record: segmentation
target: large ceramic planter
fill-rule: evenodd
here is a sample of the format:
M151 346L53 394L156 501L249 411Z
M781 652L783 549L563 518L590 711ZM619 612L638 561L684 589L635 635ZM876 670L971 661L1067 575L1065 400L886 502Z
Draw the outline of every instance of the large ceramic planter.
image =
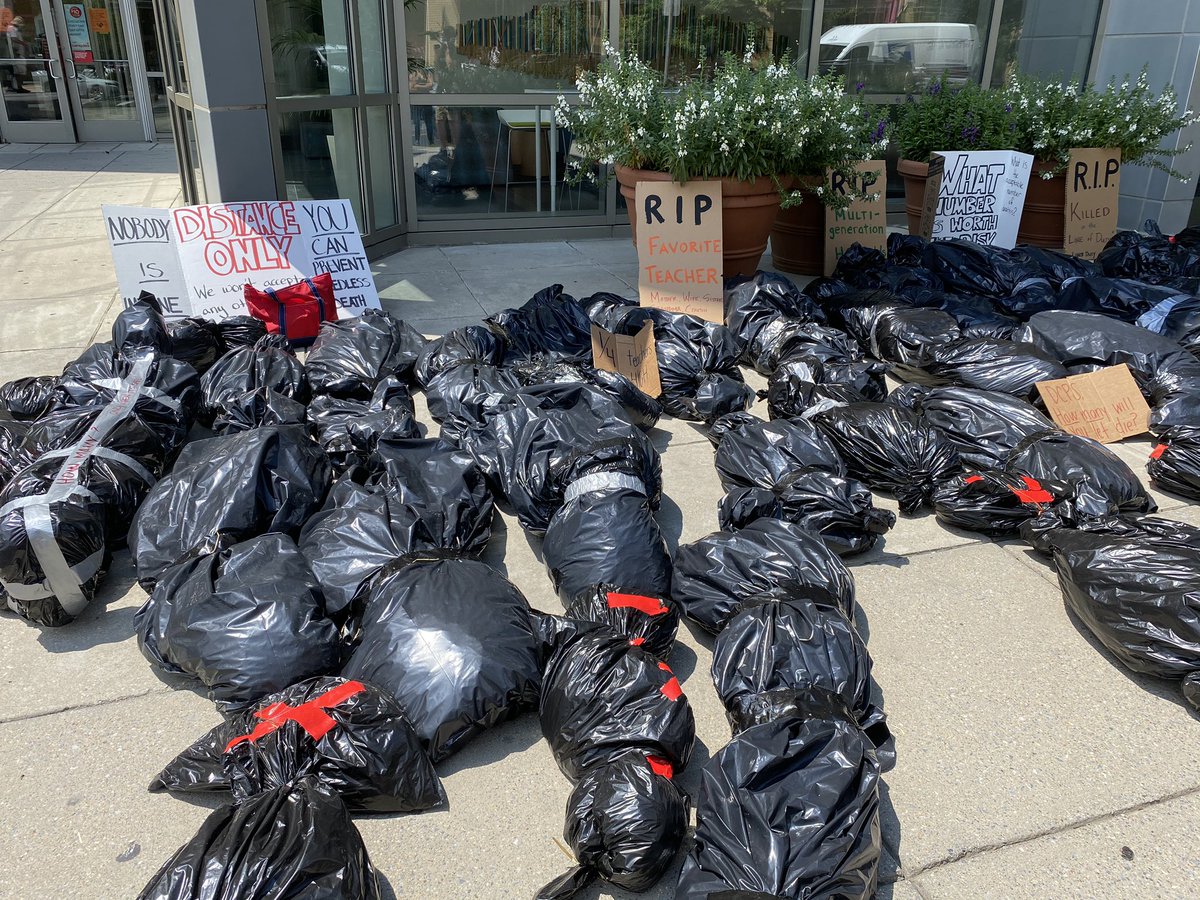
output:
M922 215L924 206L926 185L929 174L929 164L901 158L897 164L897 170L903 179L905 191L905 204L909 233L915 235L920 233Z
M750 183L728 178L720 179L722 187L722 219L723 273L726 278L740 275L753 276L766 249L768 238L780 208L780 196L773 179L765 176ZM638 181L668 182L672 180L669 174L657 171L632 169L617 165L616 173L621 193L625 200L635 243L637 231L636 198L636 185ZM790 185L790 179L781 179L785 188Z
M1053 163L1035 159L1032 169L1017 236L1017 243L1057 249L1064 246L1066 176L1065 171L1046 180L1041 176L1053 168Z
M791 273L810 275L822 275L824 266L824 241L825 207L809 188L819 186L821 178L813 176L800 179L800 189L805 195L803 203L796 206L781 209L771 232L771 244L772 260L775 268Z

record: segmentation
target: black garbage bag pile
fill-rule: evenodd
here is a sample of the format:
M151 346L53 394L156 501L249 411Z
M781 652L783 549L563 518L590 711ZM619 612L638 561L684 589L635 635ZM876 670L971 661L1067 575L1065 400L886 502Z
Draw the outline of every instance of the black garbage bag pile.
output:
M215 362L202 378L203 399L199 419L219 434L230 434L258 427L302 424L305 420L305 405L311 395L304 367L291 350L283 335L266 335L251 345L234 348Z
M187 318L167 323L167 330L171 343L171 356L193 367L202 377L221 356L228 352L229 348L223 339L220 325L198 318Z
M883 290L914 301L945 290L942 280L923 267L921 262L926 242L917 236L895 234L889 235L887 257L875 249L854 245L840 257L831 279L818 279L804 293L814 296L819 293L827 296L839 290L850 288L861 290Z
M1170 308L1162 311L1161 319L1157 317L1148 322L1142 320L1138 322L1172 340L1176 341L1195 356L1200 357L1200 295L1200 286L1192 285L1188 288L1190 295L1176 303L1172 302L1184 295L1177 295L1170 301L1164 301L1163 307L1170 303Z
M1061 309L1103 314L1124 321L1137 323L1154 331L1161 333L1152 323L1159 323L1176 303L1189 296L1177 290L1133 279L1096 276L1072 279L1064 283L1059 295Z
M728 425L720 419L715 465L726 493L717 510L721 530L733 531L763 517L790 521L819 536L839 555L846 556L869 551L896 521L893 513L875 508L870 490L862 483L845 477L844 463L823 434L805 420L780 420L764 422L743 413L725 418L736 420Z
M567 606L565 618L606 625L618 634L626 637L633 645L642 647L660 659L665 660L670 656L679 624L679 608L666 596L651 596L627 593L610 585L600 584L595 589L581 595Z
M855 403L821 412L812 417L813 423L828 437L845 462L849 474L873 488L896 496L902 514L909 515L932 503L932 495L937 484L961 471L961 461L955 447L945 435L910 411L890 403Z
M594 367L590 364L556 361L544 356L515 362L512 367L522 386L545 384L568 384L573 383L588 384L605 392L620 404L628 420L644 430L652 429L661 417L663 410L658 400L647 395L623 375Z
M515 369L470 361L448 367L432 378L425 388L426 401L432 418L440 424L440 436L461 443L465 434L472 426L481 425L485 422L488 412L509 394L520 389L524 383Z
M766 393L770 419L806 417L833 406L865 401L882 401L887 396L888 388L884 377L889 368L886 364L865 360L838 362L823 362L811 357L785 360L770 376Z
M1197 615L1197 586L1200 582L1200 529L1178 522L1150 517L1139 519L1119 519L1096 523L1090 529L1057 528L1042 532L1033 543L1040 549L1052 555L1065 602L1104 647L1133 672L1180 681L1184 700L1195 710L1200 712L1200 619Z
M1020 319L1025 319L1040 311L1058 308L1057 292L1051 279L1040 263L1022 252L961 240L939 240L925 243L922 264L942 281L947 291L954 294L987 297L1007 313Z
M726 325L733 334L743 363L753 366L761 351L750 348L766 348L775 342L765 334L760 340L759 335L764 328L776 330L780 321L812 322L821 323L825 320L824 312L813 300L799 291L791 280L777 273L760 271L751 279L742 281L728 288L725 293Z
M1177 427L1165 431L1159 435L1158 442L1152 450L1147 463L1147 471L1155 486L1165 491L1196 500L1200 500L1200 427Z
M538 900L570 900L598 877L627 890L645 891L661 877L680 847L687 828L689 799L672 779L689 763L695 739L695 720L685 694L667 664L645 648L603 626L562 623L550 644L539 709L542 730L561 770L575 785L568 801L564 837L578 864L538 892Z
M323 590L293 539L286 534L269 533L181 563L161 574L150 596L134 618L141 652L159 670L198 679L221 710L236 710L306 678L336 672L341 666L343 649L337 626L326 614Z
M1174 278L1200 276L1200 249L1191 237L1192 229L1173 238L1164 235L1155 220L1148 220L1143 224L1144 234L1129 229L1117 232L1097 257L1096 262L1108 277L1139 279L1153 283L1162 283Z
M494 366L503 363L506 348L504 341L482 325L470 325L449 332L425 344L419 355L414 368L414 376L420 387L428 387L437 376L448 370L465 365Z
M592 320L611 333L635 336L648 320L653 324L662 393L659 398L666 414L678 418L710 423L722 415L746 409L754 401L754 391L746 385L738 364L739 350L734 334L726 327L691 316L648 307L629 306L615 298L610 301L597 301L588 307Z
M35 376L15 379L0 386L0 420L30 421L38 419L47 412L50 406L55 388L60 380L58 376Z
M326 453L334 472L340 474L355 466L366 465L380 440L388 438L420 438L421 430L416 420L412 397L406 384L394 377L390 376L379 381L369 399L336 396L332 394L318 394L309 402L306 415L319 443Z
M1065 500L1069 500L1069 489L1056 485L1054 491L1029 476L984 470L949 479L938 485L933 498L935 512L939 520L949 525L995 537L1015 536L1024 524L1056 508Z
M304 368L312 394L367 401L373 397L379 384L389 378L404 382L410 378L416 363L427 342L413 327L380 310L367 309L358 317L323 323L317 336L306 356Z
M330 468L324 453L300 426L271 426L189 443L179 456L172 472L155 485L130 525L128 540L140 583L149 593L166 570L188 558L215 553L261 534L278 533L296 536L309 516L321 506L330 485Z
M548 357L554 361L591 362L591 322L583 305L574 297L563 292L563 285L555 284L542 289L521 307L502 311L487 318L484 323L504 343L508 358L521 359Z

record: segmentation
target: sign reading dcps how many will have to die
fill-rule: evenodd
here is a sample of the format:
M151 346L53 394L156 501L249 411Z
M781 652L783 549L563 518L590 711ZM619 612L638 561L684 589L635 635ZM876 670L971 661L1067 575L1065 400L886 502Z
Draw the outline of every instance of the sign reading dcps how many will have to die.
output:
M636 190L636 234L639 263L639 298L642 305L693 315L713 322L724 323L721 185L719 181L679 183L666 182L638 182Z

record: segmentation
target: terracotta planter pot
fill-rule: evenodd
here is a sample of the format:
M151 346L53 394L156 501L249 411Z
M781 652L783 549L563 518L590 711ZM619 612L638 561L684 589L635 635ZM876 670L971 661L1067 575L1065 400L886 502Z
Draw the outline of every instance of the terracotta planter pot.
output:
M925 197L925 191L929 173L929 164L901 158L897 164L897 170L903 179L905 190L905 205L909 234L919 234Z
M1054 164L1035 159L1030 178L1018 231L1017 243L1057 249L1061 249L1064 244L1066 171L1049 179L1042 179L1042 174L1052 169Z
M814 176L799 179L801 189L806 195L804 201L798 206L781 209L771 232L771 245L772 259L776 268L792 273L810 275L822 275L824 266L824 241L825 207L807 188L819 185L822 179Z
M720 179L722 187L723 228L722 232L723 260L723 273L725 277L740 275L753 276L766 249L768 238L779 211L780 197L772 179L764 176L751 183L728 178ZM648 170L636 170L617 165L616 173L622 195L625 199L635 244L637 231L636 198L636 184L640 181L667 182L672 180L670 174ZM780 179L786 189L791 183L791 179Z

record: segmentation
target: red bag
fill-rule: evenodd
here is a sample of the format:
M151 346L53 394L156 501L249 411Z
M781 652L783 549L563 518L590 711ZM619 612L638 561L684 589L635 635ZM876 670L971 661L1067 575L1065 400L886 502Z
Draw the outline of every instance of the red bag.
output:
M338 320L332 276L327 272L294 284L276 289L259 290L248 284L244 288L244 297L251 315L265 322L268 333L283 334L292 346L307 346L313 343L323 322Z

